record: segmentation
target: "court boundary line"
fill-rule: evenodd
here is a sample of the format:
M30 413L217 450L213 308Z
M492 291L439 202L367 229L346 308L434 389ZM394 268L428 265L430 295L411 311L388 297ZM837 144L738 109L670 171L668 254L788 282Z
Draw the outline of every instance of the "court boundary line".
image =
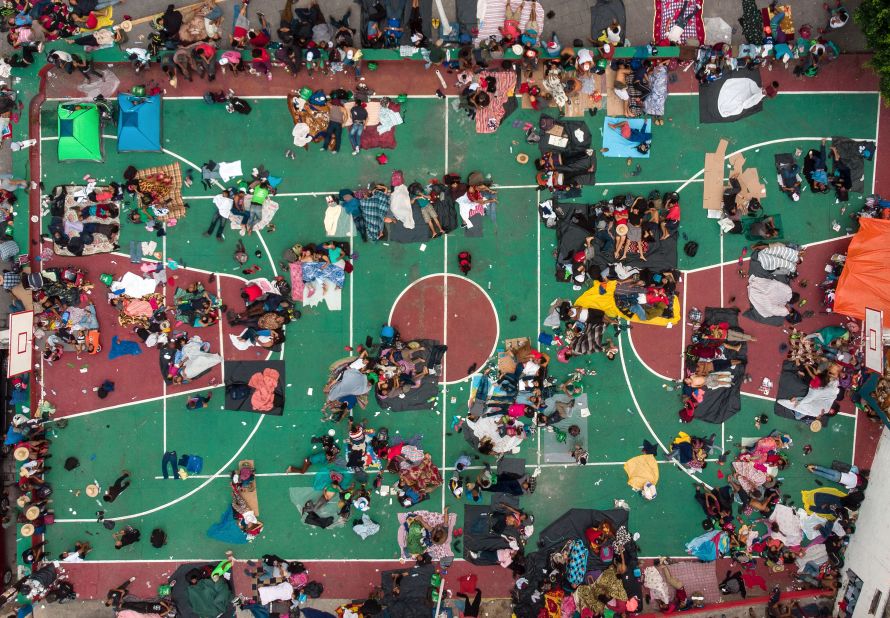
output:
M624 356L622 337L619 337L619 352L622 357L622 369L629 393L634 404L641 419L652 436L666 453L667 450L652 428L640 406L630 381ZM199 492L211 482L216 477L211 477L194 489L166 503L140 513L115 517L116 520L126 520L145 516L168 508L185 500ZM250 432L244 442L227 463L221 467L217 474L221 473L224 469L228 468L231 464L243 451L251 441L265 419L265 415L261 415L254 427ZM793 137L795 138L782 138L748 146L738 150L725 156L724 160L728 159L729 157L755 148L778 143L784 143L789 141L806 140L821 140L822 138ZM272 267L273 275L278 275L277 267L260 232L257 235L264 249ZM173 152L162 148L162 152L190 166L195 169L200 169L196 164ZM691 178L686 181L676 190L678 193L688 186L693 182L697 182L698 177L703 174L704 170L703 168ZM723 270L725 263L723 259L723 240L722 233L720 237L721 243L721 264L719 265L721 276L721 303L723 296ZM671 183L667 180L665 181L660 181L629 183L614 183L610 185L606 183L601 183L597 186L609 186L639 184L648 184ZM94 519L58 519L56 523L81 523L92 522ZM446 290L445 303L447 308L447 277L449 276L447 272L447 247L448 239L446 234L445 243L445 270ZM165 429L164 434L165 448L166 446L166 383L164 383L164 394L161 396L164 402L165 417L164 421ZM496 343L500 335L500 331L499 318L496 307L489 297L489 300L494 308L495 315L498 326L498 334L495 339ZM626 336L634 354L641 363L646 366L642 361L633 346L631 339L630 333ZM684 467L678 466L688 475L710 488L708 484L702 481L690 473ZM447 404L446 397L443 396L443 427L446 423L446 416L444 411ZM47 137L40 135L40 141L48 141L59 138L54 136ZM443 431L443 460L446 456L445 449L445 431ZM443 380L443 395L447 393L447 388L448 382ZM106 135L104 133L101 137L116 140L117 136ZM446 129L446 169L448 160L447 142L448 138ZM449 113L446 102L445 115L446 113L446 128L447 126ZM540 297L541 289L539 283L538 292L538 303L540 306ZM444 330L447 332L447 312L446 310ZM179 97L183 99L198 99L201 97ZM878 98L878 112L880 115L880 95ZM443 485L442 501L444 506L445 497ZM833 237L822 242L828 242L838 239ZM287 98L283 96L271 96L267 98ZM120 407L128 405L134 405L138 402L131 402ZM284 357L284 349L282 349L279 356ZM555 464L555 466L559 466L563 465L568 466L573 464ZM222 353L223 342L221 337L220 345ZM431 95L417 98L433 98ZM462 382L473 375L462 378ZM375 558L367 561L380 561ZM874 185L875 179L873 174L872 184ZM540 268L538 268L538 276L540 279ZM855 432L854 434L854 453L855 451ZM271 357L272 353L268 354L267 359ZM220 273L215 273L218 279ZM352 303L350 303L350 309L352 312ZM856 419L854 414L854 429ZM146 562L144 559L136 562ZM877 161L875 157L875 170ZM139 404L146 400L140 400ZM539 450L540 448L540 436L539 438ZM199 271L202 269L194 269L193 270ZM540 261L540 250L538 258ZM879 124L876 128L876 133L879 126ZM392 316L392 309L389 315ZM685 295L685 285L684 287L684 297ZM483 288L483 292L488 296ZM685 94L694 94L692 93L682 93ZM862 94L860 91L856 94Z

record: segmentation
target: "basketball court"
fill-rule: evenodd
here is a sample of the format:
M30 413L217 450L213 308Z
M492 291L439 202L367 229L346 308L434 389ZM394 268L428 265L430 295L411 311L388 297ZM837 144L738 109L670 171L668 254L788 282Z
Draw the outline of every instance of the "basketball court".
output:
M341 311L304 307L301 319L289 325L281 358L286 364L286 402L283 417L222 410L224 373L220 368L181 387L163 383L154 350L110 360L102 353L42 366L45 396L69 422L54 435L54 461L76 455L82 465L71 473L56 465L48 476L54 487L56 523L47 530L51 547L60 549L89 538L94 547L90 563L214 559L228 548L204 535L231 502L228 475L240 459L255 460L264 533L237 554L245 558L270 553L306 561L378 561L398 559L396 514L402 510L392 497L375 496L369 513L381 526L380 533L361 542L349 526L322 530L301 524L298 498L313 484L313 474L284 474L311 452L310 437L329 431L320 414L328 366L390 321L407 336L439 340L447 345L440 390L431 411L388 412L372 401L361 415L396 438L422 435L422 446L442 469L447 483L421 508L464 510L446 489L455 459L470 448L451 428L455 416L466 414L470 375L511 337L536 339L551 301L582 294L554 278L555 233L539 221L534 169L515 162L516 153L536 154L513 121L534 122L538 114L518 109L494 135L478 135L453 100L412 92L387 166L378 166L370 152L356 156L298 149L295 160L286 159L291 123L283 94L245 95L255 110L249 117L226 114L221 106L207 106L199 96L173 92L164 97L163 153L117 153L113 128L104 130L105 163L59 163L55 155L55 107L69 86L52 84L40 112L40 170L45 187L117 178L129 164L141 169L174 161L197 174L202 162L242 160L245 171L262 165L281 178L275 231L242 238L260 277L279 275L281 255L295 243L323 242L325 195L373 181L387 182L392 170L401 169L408 182L479 170L490 177L500 192L496 220L487 217L480 237L467 237L462 229L422 244L353 242L355 271L346 278ZM638 453L644 439L666 447L678 431L707 436L713 432L724 449L775 428L792 434L796 458L807 443L819 461L870 459L869 441L848 409L820 433L772 414L774 397L758 393L761 377L777 378L785 334L746 322L762 343L754 345L741 412L722 425L678 424L679 399L673 383L681 376L681 354L689 336L684 320L672 329L636 325L617 339L621 354L612 362L599 355L551 365L550 374L561 380L579 367L597 372L583 379L591 415L584 420L591 460L585 467L552 461L547 435L526 441L520 450L529 471L539 470L537 491L521 502L544 526L571 507L610 508L618 497L631 504L631 525L646 556L683 555L685 542L700 533L701 512L692 497L694 483L719 484L728 467L713 462L699 475L661 460L657 500L648 503L629 489L623 463ZM625 161L598 157L597 185L585 188L581 201L593 202L626 193L681 191L682 236L701 245L694 259L681 254L683 314L692 306L747 306L744 281L737 274L745 237L724 237L702 207L703 152L713 151L721 137L730 141L727 156L741 151L768 189L766 213L780 213L789 238L809 246L803 274L816 284L826 257L844 245L845 224L838 233L831 226L857 208L862 196L853 195L844 215L832 196L805 194L797 204L777 194L773 155L817 147L822 137L878 138L879 95L856 84L847 91L784 93L768 103L769 111L735 124L699 125L697 95L681 83L668 102L668 123L656 128L651 157L638 175ZM122 242L156 240L161 263L176 262L164 294L197 280L231 307L241 309L240 290L248 276L232 259L235 237L228 231L225 243L201 236L214 210L210 193L197 182L183 190L189 213L161 240L140 226L122 223ZM89 272L104 346L114 338L135 339L107 304L99 274L118 276L135 268L124 253L77 258L52 257L44 266L76 265ZM158 551L145 542L117 551L95 515L100 510L120 525L166 529L169 545ZM191 329L227 360L260 360L267 354L235 350L228 339L235 330L223 322L208 328ZM172 450L203 457L204 471L183 480L162 478L161 455ZM111 505L85 495L89 483L107 487L124 468L132 474L132 487ZM801 464L785 470L782 489L796 503L813 482ZM208 409L186 410L188 394L215 392ZM464 278L456 267L460 250L473 253L473 270ZM834 321L819 311L801 325L805 331ZM115 391L101 401L94 391L106 378L116 383ZM586 117L598 145L603 120ZM866 163L865 187L874 187L873 163ZM758 431L752 420L765 412L770 423ZM806 293L814 310L819 303L815 284ZM246 86L259 92L266 85L248 80Z

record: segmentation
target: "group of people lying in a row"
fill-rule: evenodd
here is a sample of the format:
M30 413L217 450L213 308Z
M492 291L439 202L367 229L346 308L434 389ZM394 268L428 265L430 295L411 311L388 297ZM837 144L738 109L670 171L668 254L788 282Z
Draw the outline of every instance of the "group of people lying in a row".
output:
M453 210L457 211L462 227L473 228L472 218L485 214L496 218L497 192L480 172L471 172L465 183L458 174L445 174L442 183L433 182L425 186L416 181L406 186L400 172L393 172L390 186L375 182L372 189L342 189L336 198L330 197L329 204L339 204L352 219L363 240L373 242L385 237L385 224L400 224L409 230L415 227L414 212L418 209L422 219L429 229L431 239L446 233L441 213L437 208L441 201L449 219L453 218Z

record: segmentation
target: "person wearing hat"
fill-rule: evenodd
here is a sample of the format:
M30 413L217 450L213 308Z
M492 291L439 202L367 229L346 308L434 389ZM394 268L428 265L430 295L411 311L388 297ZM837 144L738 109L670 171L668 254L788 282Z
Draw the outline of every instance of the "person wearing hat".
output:
M37 544L26 548L21 554L22 562L26 565L32 565L41 561L45 554L44 549L46 542L45 540Z

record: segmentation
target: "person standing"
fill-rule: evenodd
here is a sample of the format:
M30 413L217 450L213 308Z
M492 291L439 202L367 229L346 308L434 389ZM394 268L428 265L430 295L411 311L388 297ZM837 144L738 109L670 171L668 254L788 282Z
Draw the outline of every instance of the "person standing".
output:
M349 132L349 138L353 148L353 155L359 155L360 149L361 137L365 127L368 117L368 113L363 102L357 102L350 111L350 116L352 123Z

